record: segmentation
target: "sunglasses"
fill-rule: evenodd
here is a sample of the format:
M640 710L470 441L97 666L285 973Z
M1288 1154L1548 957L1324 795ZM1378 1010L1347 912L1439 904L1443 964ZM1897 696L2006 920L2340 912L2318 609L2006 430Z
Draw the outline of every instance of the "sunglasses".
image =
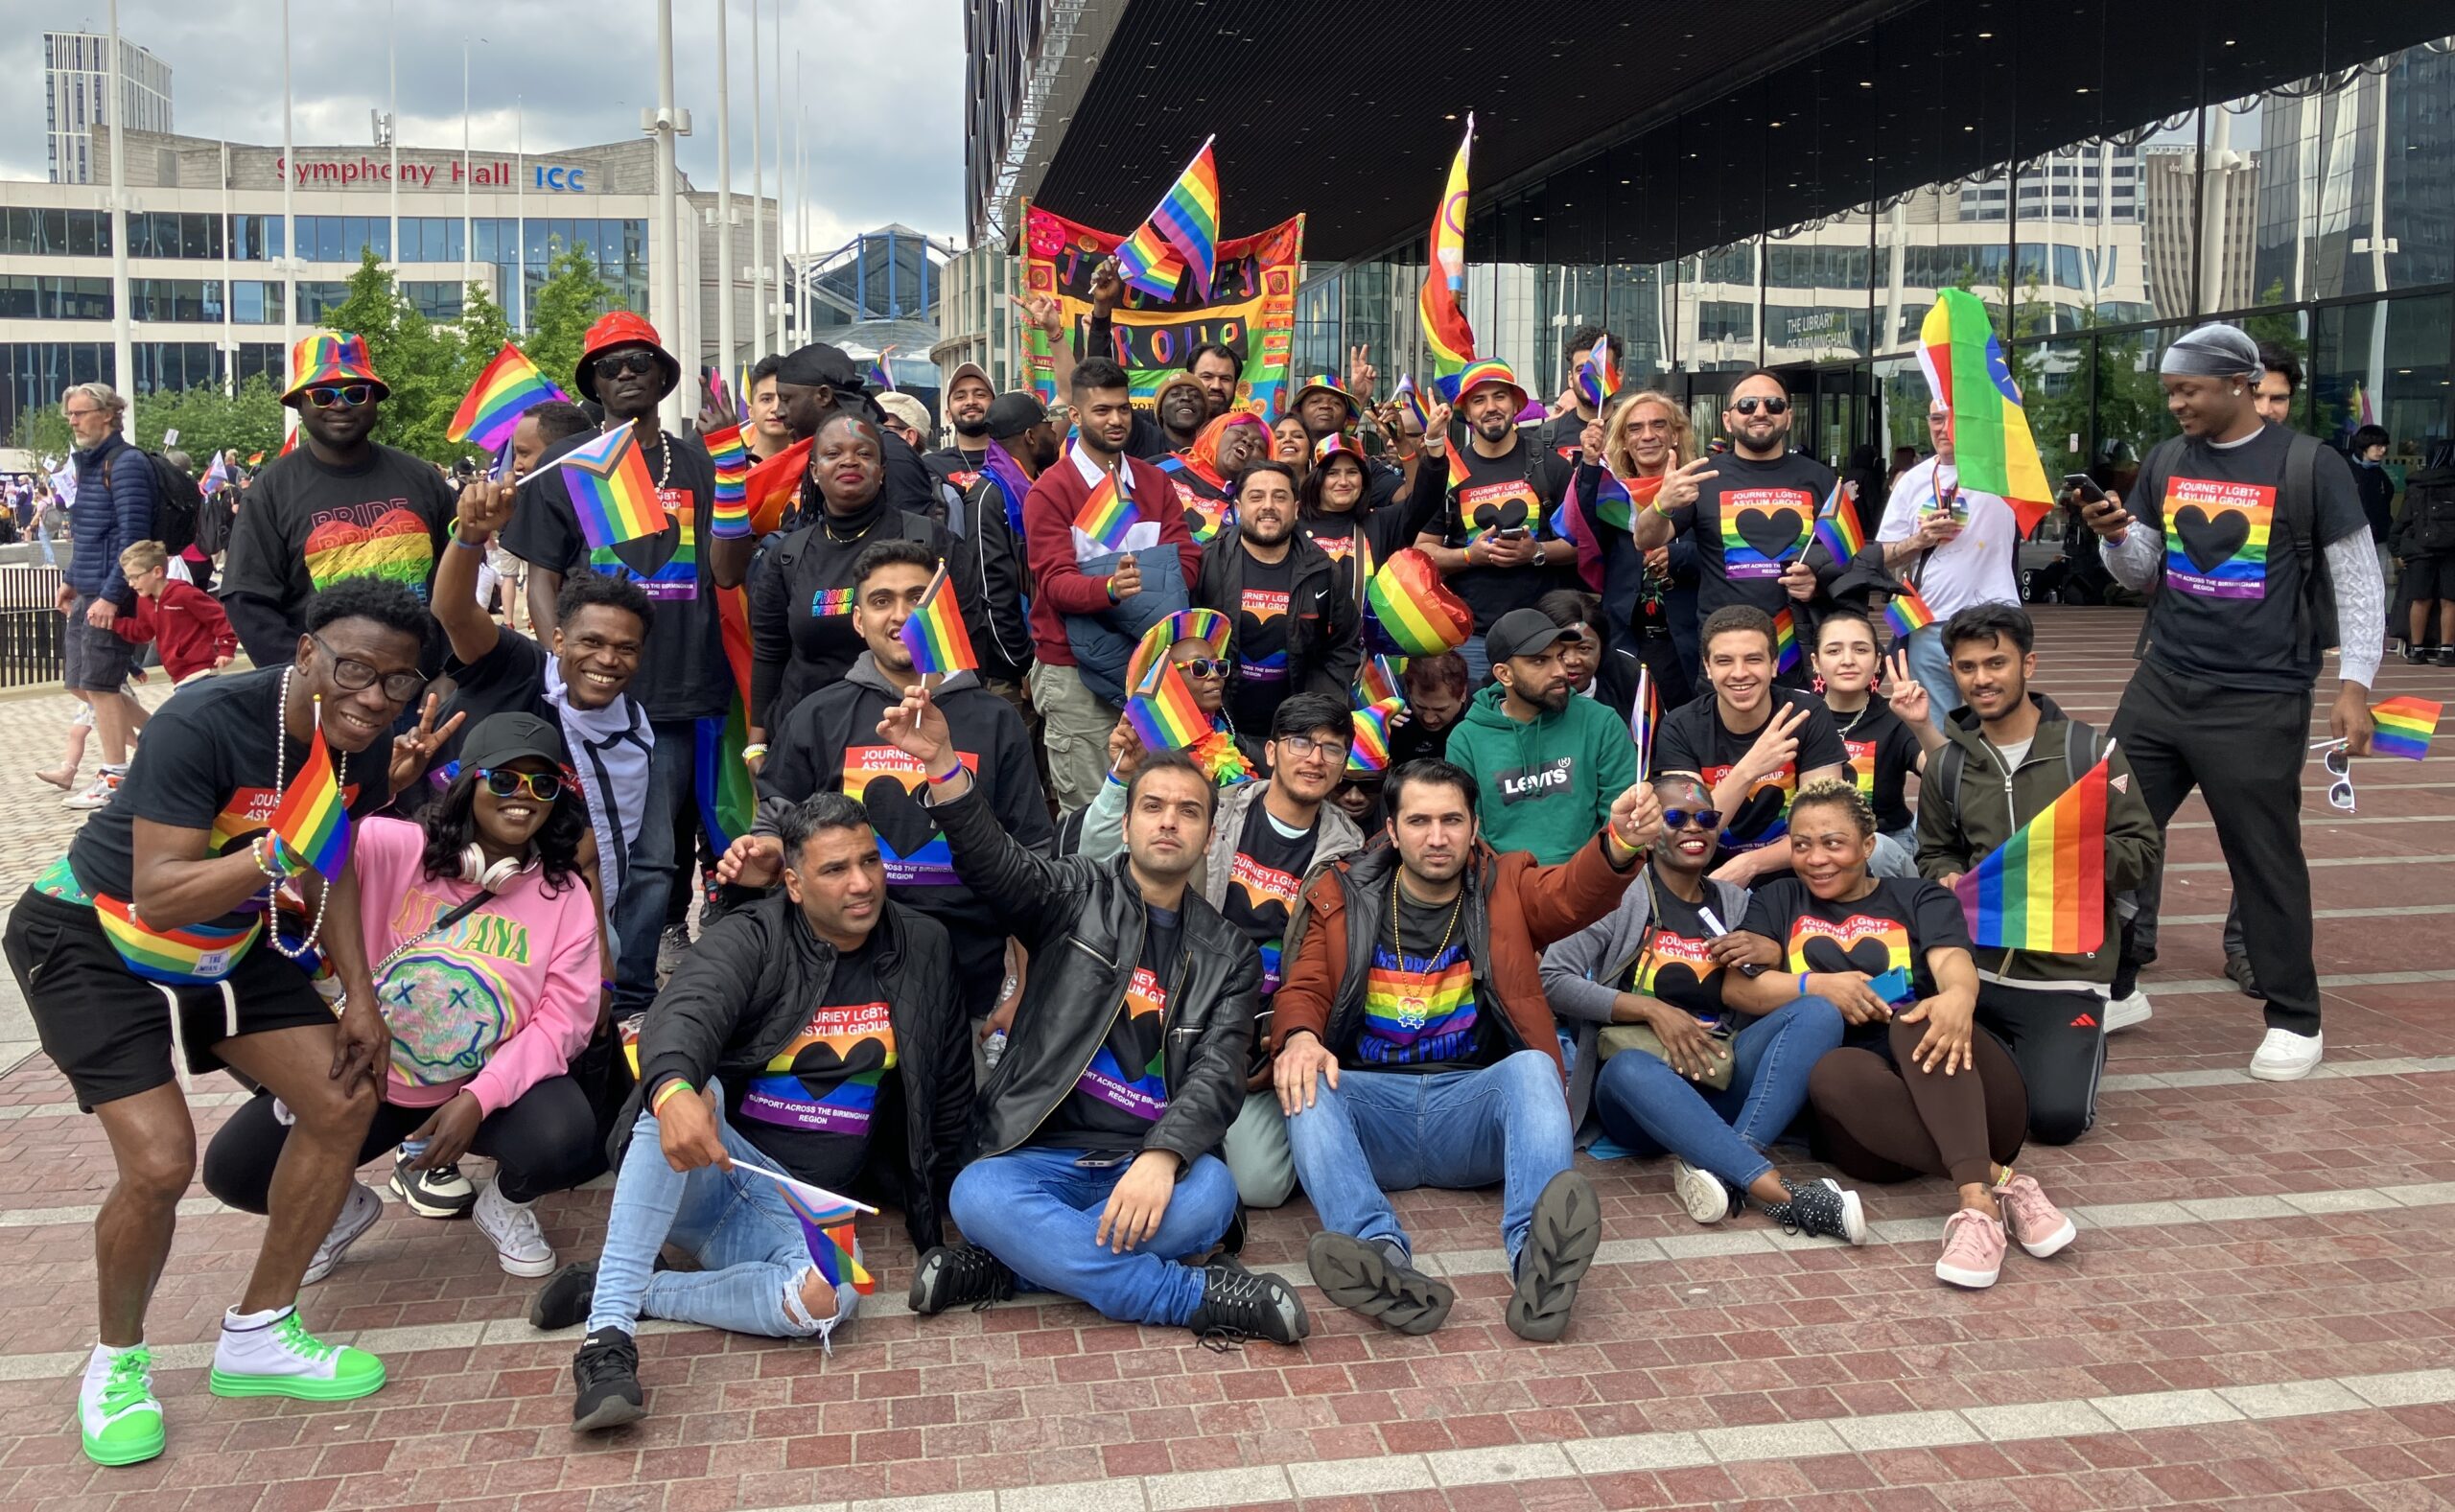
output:
M1176 663L1181 675L1196 679L1224 678L1228 675L1231 665L1230 662L1224 658L1197 658Z
M594 364L596 374L601 378L615 378L632 374L644 374L654 371L658 365L654 355L644 350L632 350L600 357Z
M372 394L372 386L363 383L339 385L314 385L305 390L305 395L311 405L319 408L345 407L358 407L369 402Z
M477 773L489 792L499 798L509 798L524 789L536 801L550 803L557 800L563 788L563 779L554 773L526 773L505 768L484 768Z
M2327 802L2337 809L2350 813L2356 812L2355 791L2350 774L2350 756L2347 742L2336 740L2315 744L2311 749L2322 751L2322 765L2335 779L2326 791Z
M428 686L429 679L420 672L383 674L372 664L338 654L318 636L311 635L310 639L334 663L333 677L337 686L347 691L364 690L380 682L385 699L396 704L407 704Z
M1788 412L1791 405L1787 398L1778 396L1762 398L1748 396L1733 400L1730 407L1741 415L1754 415L1760 407L1768 414L1779 415Z
M1710 831L1718 831L1724 816L1721 811L1714 809L1684 810L1677 808L1666 808L1663 812L1663 822L1667 829L1677 830L1692 826Z

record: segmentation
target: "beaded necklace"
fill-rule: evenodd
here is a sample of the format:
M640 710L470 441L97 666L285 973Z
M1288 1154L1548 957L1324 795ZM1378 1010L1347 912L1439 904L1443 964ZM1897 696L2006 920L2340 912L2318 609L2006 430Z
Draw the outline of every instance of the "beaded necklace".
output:
M283 942L279 933L278 894L282 878L276 877L269 881L265 896L268 936L277 952L293 961L301 960L315 950L334 886L329 880L320 891L310 929L295 951ZM286 792L287 700L295 665L284 669L276 713L276 771L273 788L277 804ZM313 708L314 731L310 738L321 741L320 695L316 695Z

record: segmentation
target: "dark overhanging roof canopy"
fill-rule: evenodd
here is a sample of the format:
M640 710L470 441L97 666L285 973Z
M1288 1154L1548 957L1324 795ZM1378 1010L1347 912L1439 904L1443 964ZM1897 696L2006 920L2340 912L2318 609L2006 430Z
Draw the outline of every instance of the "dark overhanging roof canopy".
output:
M1580 263L1656 261L1834 214L2097 137L2130 132L2196 107L2367 61L2455 31L2455 4L2433 0L1773 0L1700 8L1692 0L1603 0L1515 7L1439 0L1337 0L1310 6L1222 0L1130 0L1034 198L1051 210L1120 233L1138 223L1204 136L1217 132L1225 236L1244 235L1305 211L1308 260L1334 263L1420 244L1467 110L1477 113L1473 199L1479 221L1521 186L1544 179L1537 244L1496 247L1470 231L1470 255Z

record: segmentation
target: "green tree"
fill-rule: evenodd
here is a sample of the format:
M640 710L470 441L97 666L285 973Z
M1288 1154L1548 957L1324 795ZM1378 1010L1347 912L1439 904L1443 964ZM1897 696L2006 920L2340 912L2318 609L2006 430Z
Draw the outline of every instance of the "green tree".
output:
M64 457L72 448L73 438L68 423L60 416L57 403L46 405L29 405L20 409L16 422L10 434L9 445L28 451L37 457Z
M178 392L144 396L137 401L136 430L139 444L149 449L162 450L164 435L175 430L178 435L177 448L191 455L199 477L208 466L211 454L218 450L235 451L241 460L259 450L269 454L277 449L283 436L284 414L271 382L260 375L249 379L234 395L226 395L220 386L201 386Z
M583 346L586 330L603 312L622 306L613 288L602 278L592 256L575 247L562 246L554 251L549 263L547 278L528 305L528 336L523 349L539 369L556 384L569 386Z
M325 326L363 337L370 361L388 390L376 435L387 444L437 462L451 461L465 450L446 440L449 424L466 386L455 386L464 346L458 327L431 323L404 298L391 275L366 248L342 301L326 312Z

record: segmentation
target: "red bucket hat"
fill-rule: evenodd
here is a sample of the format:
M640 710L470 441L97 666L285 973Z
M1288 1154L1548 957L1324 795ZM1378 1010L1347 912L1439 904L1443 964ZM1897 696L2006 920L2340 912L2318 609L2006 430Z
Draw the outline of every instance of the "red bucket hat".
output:
M656 330L645 318L632 312L617 310L603 314L588 329L574 377L579 393L588 400L597 401L595 368L596 360L609 352L628 346L644 346L654 355L663 377L659 399L671 393L680 382L680 362L663 347Z

